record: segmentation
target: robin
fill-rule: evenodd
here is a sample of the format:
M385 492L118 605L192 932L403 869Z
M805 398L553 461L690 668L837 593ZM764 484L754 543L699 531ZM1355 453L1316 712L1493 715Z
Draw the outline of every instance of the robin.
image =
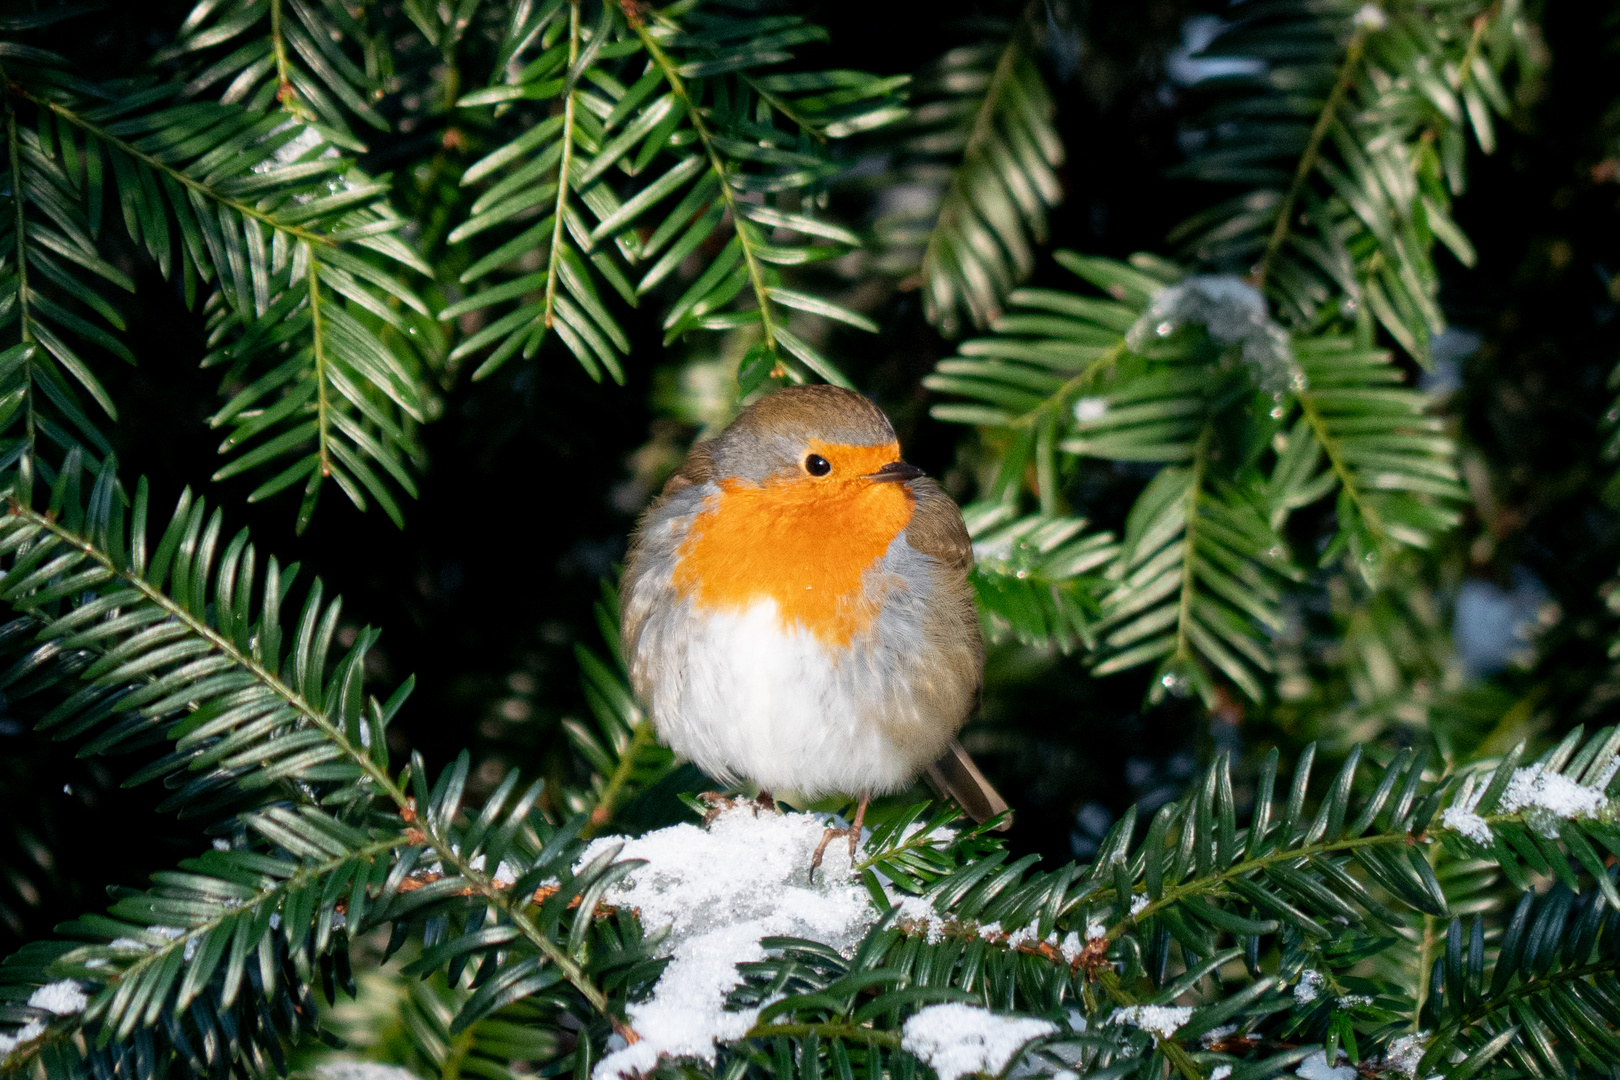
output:
M971 546L961 512L939 486L901 458L895 431L884 413L858 393L823 385L786 388L750 404L717 438L697 444L637 525L622 585L622 639L634 686L663 742L714 778L812 799L831 794L859 796L851 829L827 831L812 866L833 836L847 834L853 858L869 799L909 787L921 772L980 823L1008 809L955 738L980 698L984 651L970 582Z

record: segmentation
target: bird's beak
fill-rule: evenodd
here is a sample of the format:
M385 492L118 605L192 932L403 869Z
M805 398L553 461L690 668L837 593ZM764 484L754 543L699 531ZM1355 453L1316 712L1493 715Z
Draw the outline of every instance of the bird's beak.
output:
M885 482L902 483L911 481L924 475L924 470L903 461L896 461L883 466L875 473L868 475L867 479L875 483Z

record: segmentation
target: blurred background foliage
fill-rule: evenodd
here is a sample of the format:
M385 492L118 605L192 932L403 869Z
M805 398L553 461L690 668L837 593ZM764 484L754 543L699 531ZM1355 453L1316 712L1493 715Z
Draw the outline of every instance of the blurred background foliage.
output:
M984 708L963 739L1019 815L1010 846L1055 860L1088 859L1127 805L1168 802L1220 751L1249 771L1274 746L1288 758L1313 739L1333 758L1363 740L1384 756L1407 745L1436 746L1451 764L1497 756L1522 739L1549 745L1575 724L1613 723L1616 705L1617 409L1610 374L1620 353L1620 101L1608 76L1620 30L1604 4L1444 5L1462 71L1488 58L1492 84L1401 124L1428 200L1420 252L1332 217L1333 173L1295 171L1304 139L1332 165L1336 132L1287 131L1254 95L1252 41L1217 33L1245 9L1206 1L947 3L793 5L829 33L812 64L913 80L868 88L875 108L906 102L909 114L829 141L830 172L803 190L833 232L827 261L782 266L789 294L828 298L853 318L777 305L808 351L889 411L908 455L973 509L993 630ZM695 439L725 424L744 386L818 373L800 352L763 353L753 322L669 328L661 319L727 249L719 232L678 265L652 305L620 308L622 373L587 369L555 338L473 379L494 344L462 348L508 309L465 304L473 265L522 228L468 233L488 186L462 180L552 103L518 124L522 93L466 101L474 88L523 85L504 49L513 5L291 4L318 17L364 16L338 33L354 71L299 73L288 98L380 183L424 272L402 269L426 310L455 314L415 325L422 391L404 441L416 498L398 498L404 527L333 493L300 517L296 492L249 502L265 474L215 480L221 369L198 366L217 344L209 313L122 232L106 226L99 239L139 300L118 303L134 364L85 348L118 416L104 428L125 477L147 476L158 508L196 487L285 561L299 560L345 597L339 642L381 626L365 670L379 689L414 673L417 691L387 731L394 752L420 751L433 771L471 747L470 797L489 791L511 766L549 778L548 797L589 807L621 759L612 740L629 738L599 615L635 517ZM1097 674L1126 615L1104 598L1145 485L1168 459L1097 447L1079 383L1060 390L1046 449L968 409L976 341L1080 332L1006 318L1043 311L1042 291L1125 301L1123 259L1151 251L1207 273L1268 269L1275 317L1304 336L1337 332L1390 351L1401 380L1425 393L1435 437L1456 440L1454 495L1435 497L1456 522L1391 551L1374 573L1348 568L1369 544L1327 490L1267 522L1292 552L1265 573L1265 618L1243 627L1267 662L1236 661L1251 687L1206 649ZM31 729L40 705L8 700L0 717L0 954L43 934L66 913L98 908L108 883L136 884L199 847L187 821L152 813L162 791L121 785L123 772ZM274 104L274 74L218 28L254 6L148 1L31 27L29 3L8 5L5 40L56 51L97 81L212 72L207 92ZM1343 283L1388 282L1400 257L1413 259L1411 302L1345 308ZM630 827L680 813L672 792L697 790L703 778L676 772L620 817ZM1065 598L1033 615L1013 591L1049 572ZM1347 7L1333 16L1379 48L1379 10ZM1300 57L1275 56L1332 94L1344 73ZM1300 212L1300 226L1280 244L1270 230L1279 196ZM449 989L427 983L406 1015L436 1016ZM1034 513L1045 538L1034 547L1002 532ZM654 750L639 748L637 784L666 775ZM1187 362L1210 363L1210 335L1191 334ZM1306 244L1315 231L1342 244L1344 257ZM1174 279L1161 257L1130 271ZM1021 161L1018 178L995 173L1006 153ZM1230 435L1272 446L1279 431ZM289 53L295 73L322 50Z

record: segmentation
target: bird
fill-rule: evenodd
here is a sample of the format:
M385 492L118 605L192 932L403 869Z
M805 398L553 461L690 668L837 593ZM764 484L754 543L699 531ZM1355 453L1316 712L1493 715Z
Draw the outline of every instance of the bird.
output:
M697 443L640 519L631 540L620 588L622 648L633 686L660 740L718 782L755 784L766 802L771 792L792 792L802 800L837 794L859 798L848 829L827 829L811 863L814 872L830 839L847 834L853 860L870 798L906 789L921 775L980 824L1009 809L956 738L982 696L984 649L971 582L972 546L960 509L939 485L902 458L893 425L878 407L859 393L829 384L786 387L750 403L717 437Z

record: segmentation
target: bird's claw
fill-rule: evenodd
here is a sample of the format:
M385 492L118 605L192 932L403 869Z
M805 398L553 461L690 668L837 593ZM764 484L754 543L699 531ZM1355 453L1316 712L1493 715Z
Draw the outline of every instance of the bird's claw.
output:
M731 810L746 807L752 811L756 817L762 810L774 812L778 809L770 793L761 791L758 796L751 798L744 796L729 796L713 790L696 795L697 799L709 807L701 820L701 826L707 828L722 814Z
M863 795L857 805L855 815L849 826L841 828L827 827L813 855L809 873L813 877L815 870L820 866L827 846L835 837L844 836L848 837L851 870L853 870L856 856L864 827L864 820L870 799L870 795Z
M849 843L849 855L852 866L857 853L862 830L856 826L840 828L829 827L825 829L822 837L812 857L810 868L811 875L821 864L827 847L834 838L847 836Z

